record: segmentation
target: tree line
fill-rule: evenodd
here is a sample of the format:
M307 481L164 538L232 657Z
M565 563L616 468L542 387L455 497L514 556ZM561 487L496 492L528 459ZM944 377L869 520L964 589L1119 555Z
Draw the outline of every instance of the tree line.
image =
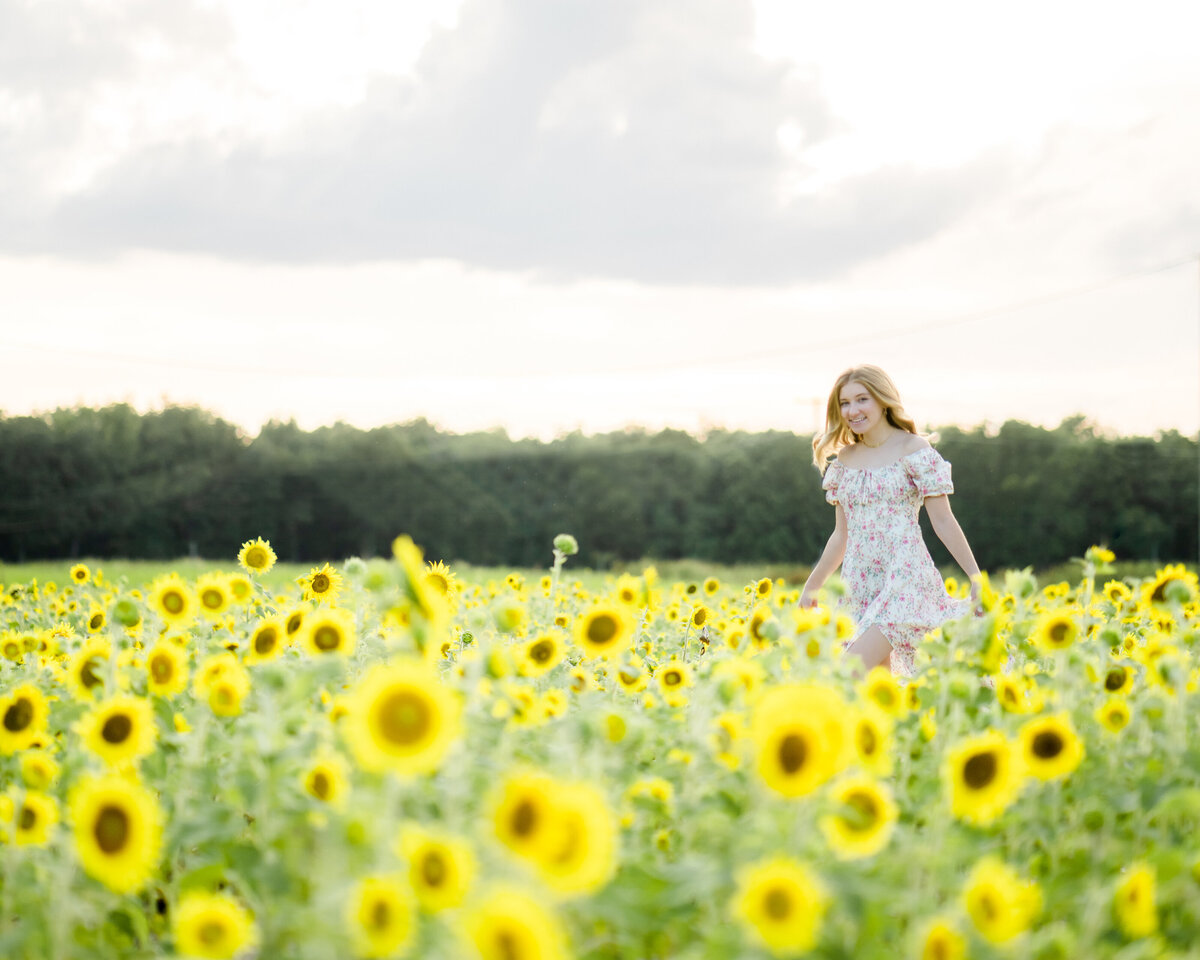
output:
M202 409L175 406L143 414L122 404L0 419L0 555L6 562L86 556L170 559L185 555L229 557L245 539L267 537L282 560L305 561L385 555L395 534L407 531L432 557L487 565L546 566L553 535L570 531L581 542L580 564L598 567L645 557L741 562L815 562L834 524L811 459L810 437L787 432L711 431L701 438L676 430L573 434L549 442L510 438L501 430L460 435L440 431L424 420L366 430L343 424L304 432L294 423L271 422L252 437ZM1197 556L1197 441L1173 431L1150 437L1107 437L1076 416L1051 429L1010 420L997 430L944 428L935 446L954 465L954 510L984 568L1047 566L1078 556L1090 543L1106 543L1124 558L1175 560ZM926 538L938 563L951 562L927 528Z

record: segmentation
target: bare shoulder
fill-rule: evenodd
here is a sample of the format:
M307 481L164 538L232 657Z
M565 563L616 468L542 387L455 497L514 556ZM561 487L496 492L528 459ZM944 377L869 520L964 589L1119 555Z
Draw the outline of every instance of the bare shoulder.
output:
M930 443L925 437L914 434L907 434L904 439L904 445L902 455L908 455L926 449L932 449Z
M846 466L853 466L860 455L859 444L855 443L848 446L844 447L839 450L834 462L839 462Z

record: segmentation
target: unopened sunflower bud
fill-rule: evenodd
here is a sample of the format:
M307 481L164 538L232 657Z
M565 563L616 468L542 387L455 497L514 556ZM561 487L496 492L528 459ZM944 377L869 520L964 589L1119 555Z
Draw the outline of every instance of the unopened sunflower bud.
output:
M141 614L136 603L128 598L121 598L114 605L112 611L112 618L126 627L134 627L141 621Z
M573 535L563 533L556 536L553 542L554 548L566 556L571 556L577 554L579 549L577 540Z

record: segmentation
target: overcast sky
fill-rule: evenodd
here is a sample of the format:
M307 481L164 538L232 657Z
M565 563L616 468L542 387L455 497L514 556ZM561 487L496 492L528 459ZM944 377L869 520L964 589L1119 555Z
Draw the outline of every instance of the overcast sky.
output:
M792 0L223 0L0 0L0 410L10 415L81 403L198 404L253 431L270 418L295 419L308 428L342 419L365 427L423 416L454 431L502 426L516 436L657 426L810 429L833 379L848 364L873 361L891 371L919 424L996 424L1011 417L1052 425L1077 412L1124 434L1200 427L1200 32L1200 7L1191 2L803 3Z

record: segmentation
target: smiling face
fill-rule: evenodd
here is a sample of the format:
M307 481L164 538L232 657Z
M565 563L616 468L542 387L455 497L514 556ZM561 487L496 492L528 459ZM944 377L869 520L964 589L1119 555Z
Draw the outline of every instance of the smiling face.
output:
M865 385L857 381L850 381L841 390L839 396L839 408L843 420L855 434L860 436L868 432L886 417L885 410L869 391Z

